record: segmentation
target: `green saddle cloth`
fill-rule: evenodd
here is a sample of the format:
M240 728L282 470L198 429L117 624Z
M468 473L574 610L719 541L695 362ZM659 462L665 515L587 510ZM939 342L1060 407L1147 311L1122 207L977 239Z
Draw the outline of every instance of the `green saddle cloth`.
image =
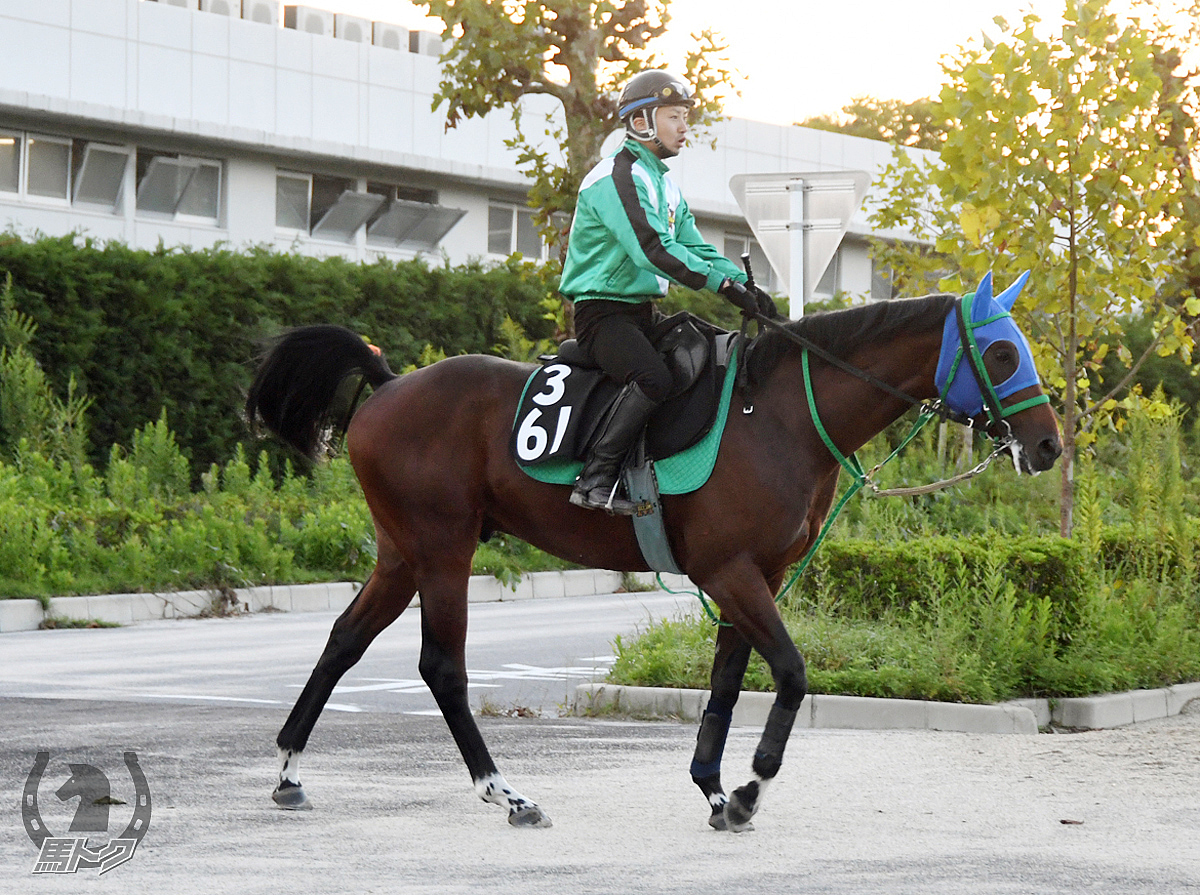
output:
M697 490L707 482L714 467L729 410L737 368L737 350L731 354L721 391L717 416L709 432L697 443L681 452L653 462L660 494L684 494ZM531 466L522 465L522 469L531 477L538 481L551 484L573 484L583 467L582 461L551 461Z

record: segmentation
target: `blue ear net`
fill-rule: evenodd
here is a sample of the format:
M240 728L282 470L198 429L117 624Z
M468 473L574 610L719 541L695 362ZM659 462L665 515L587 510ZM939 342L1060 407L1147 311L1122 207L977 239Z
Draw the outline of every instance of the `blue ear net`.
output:
M953 410L974 417L983 411L985 404L984 388L990 389L997 405L1004 398L1040 382L1028 341L1013 321L1010 312L1018 294L1029 278L1029 271L1025 273L998 297L992 297L992 276L990 271L980 283L976 293L966 295L961 299L965 326L970 344L963 346L955 311L949 314L945 323L935 382L944 403ZM980 359L993 343L1004 340L1017 346L1020 362L1015 372L1001 383L978 382L963 352L976 348Z

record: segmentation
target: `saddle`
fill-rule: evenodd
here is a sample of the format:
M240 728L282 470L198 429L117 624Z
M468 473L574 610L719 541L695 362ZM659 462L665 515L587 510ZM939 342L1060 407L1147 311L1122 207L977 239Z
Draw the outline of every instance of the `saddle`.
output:
M558 355L541 357L542 366L528 380L514 422L510 444L512 455L523 468L541 464L585 460L597 428L622 387L596 366L573 339L561 343ZM722 331L684 311L660 321L649 334L651 342L663 356L674 380L670 395L656 411L643 436L642 449L649 459L663 459L679 453L698 443L712 427L717 415L722 382L736 334Z

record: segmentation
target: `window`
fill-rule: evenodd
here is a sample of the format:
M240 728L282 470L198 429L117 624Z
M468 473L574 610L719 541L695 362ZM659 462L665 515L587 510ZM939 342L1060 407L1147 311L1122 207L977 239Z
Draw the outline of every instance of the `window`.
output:
M348 191L353 191L356 187L356 181L346 178L342 178L319 175L312 175L308 223L305 228L310 232L314 232L317 225L337 203L342 194Z
M405 245L415 248L434 248L445 234L465 215L465 211L439 206L437 190L369 181L365 192L358 191L356 179L280 171L276 179L276 224L278 228L308 233L317 238L348 242L353 242L365 224L367 243L388 248L395 248Z
M276 181L276 227L307 232L309 228L309 220L312 186L312 177L305 175L278 173Z
M20 167L23 142L21 135L17 134L0 132L0 192L17 193L20 187Z
M353 240L359 228L377 211L384 201L382 197L375 194L358 192L348 189L343 191L312 228L312 236L322 238L349 242Z
M283 229L298 231L320 238L348 242L353 240L358 230L384 202L382 197L356 191L357 181L347 178L290 172L276 172L276 226Z
M0 132L0 191L53 200L118 213L126 170L131 153L129 148L95 143L84 140L14 132Z
M76 171L73 197L75 204L94 205L115 213L120 202L130 152L124 148L80 141L75 141L73 152L73 166Z
M489 221L488 250L490 254L508 256L517 252L526 258L540 259L544 257L544 244L534 222L534 209L522 206L494 203L489 205Z
M368 192L379 196L385 201L378 213L367 225L367 240L372 244L396 247L407 244L414 248L429 249L435 248L441 240L466 213L462 210L439 206L437 190L407 186L368 182Z
M154 153L139 150L137 157L137 211L155 216L201 218L215 223L220 215L221 163L213 160L199 159L172 154Z
M871 292L870 297L874 300L886 300L894 297L892 277L892 269L876 260L872 260Z
M741 256L749 250L751 267L757 286L769 292L776 290L778 285L774 271L760 245L753 238L738 234L726 234L724 237L722 253L740 269L744 269Z
M36 136L30 136L27 141L27 154L26 191L28 195L49 198L68 200L71 168L71 142L67 139Z

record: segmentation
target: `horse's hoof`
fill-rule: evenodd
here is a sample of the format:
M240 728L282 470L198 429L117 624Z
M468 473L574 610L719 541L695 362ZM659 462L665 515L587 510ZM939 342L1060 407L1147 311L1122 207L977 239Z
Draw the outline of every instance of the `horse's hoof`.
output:
M723 809L719 809L710 816L708 821L709 825L715 830L723 832L731 830L725 817ZM743 825L731 831L733 832L750 832L755 829L753 822L747 822Z
M281 809L290 810L312 810L312 804L307 797L302 786L298 785L284 787L279 785L272 794L272 799Z
M713 811L708 820L708 824L715 830L723 832L730 830L725 814L725 806L723 805L714 807ZM732 832L743 832L754 831L754 824L748 822Z
M735 790L724 807L721 819L723 826L718 827L714 821L716 814L710 821L714 828L727 830L736 833L752 831L754 827L751 821L756 809L745 807Z
M510 825L521 827L550 828L553 822L537 806L526 806L509 812L508 821Z

